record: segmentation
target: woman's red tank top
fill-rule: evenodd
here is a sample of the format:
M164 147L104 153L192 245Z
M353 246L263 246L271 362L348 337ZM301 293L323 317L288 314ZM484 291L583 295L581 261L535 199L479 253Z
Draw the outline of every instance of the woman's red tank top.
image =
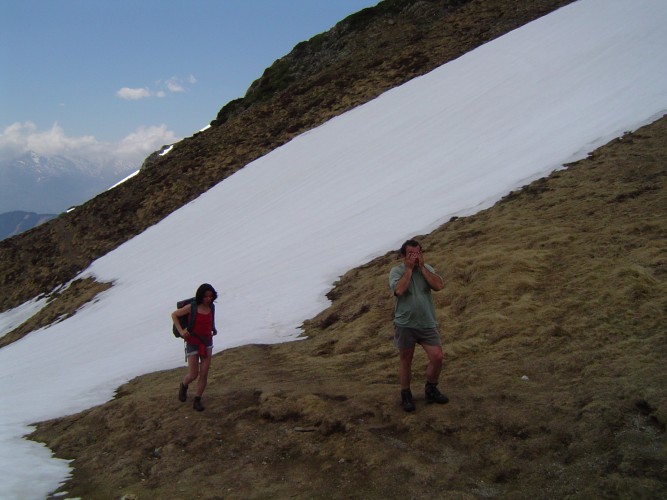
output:
M193 333L201 337L211 337L213 328L212 321L212 313L204 314L198 312L195 318L195 322L193 328Z

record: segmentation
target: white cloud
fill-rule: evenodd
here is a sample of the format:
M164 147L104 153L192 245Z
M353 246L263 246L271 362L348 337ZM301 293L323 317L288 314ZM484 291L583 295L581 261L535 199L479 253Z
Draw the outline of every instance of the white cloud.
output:
M171 92L175 93L178 92L183 92L186 90L185 89L178 78L177 77L173 77L166 81L166 83L167 89Z
M137 100L149 97L151 96L151 92L146 88L134 88L124 87L119 90L116 93L117 96L123 99L130 100Z
M129 134L117 143L100 142L93 136L85 136L75 137L67 136L63 128L56 123L49 129L41 132L33 122L13 123L0 132L0 160L10 160L30 151L46 156L59 155L88 159L97 165L102 162L110 164L117 160L129 165L139 166L146 156L166 144L171 144L179 140L174 133L163 124L157 126L141 127Z
M163 87L156 90L152 90L146 87L140 88L123 87L115 93L117 97L128 100L138 100L153 97L162 98L166 97L167 92L174 93L182 93L187 91L186 84L193 85L197 83L197 78L191 74L184 79L175 75L164 81L161 80L156 82L156 87Z
M119 155L133 156L139 154L143 158L164 145L173 143L178 140L172 131L168 130L165 124L157 126L141 127L134 132L128 135L116 145L116 150Z
M94 136L67 137L63 129L56 123L47 131L38 131L36 125L30 122L19 123L17 122L5 128L0 137L0 159L11 158L29 151L33 151L41 155L54 155L58 154L69 155L94 146L97 142Z

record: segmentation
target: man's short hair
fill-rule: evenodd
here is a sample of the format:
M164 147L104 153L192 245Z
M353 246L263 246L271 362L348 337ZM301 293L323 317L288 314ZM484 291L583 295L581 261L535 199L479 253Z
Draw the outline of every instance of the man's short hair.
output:
M421 251L421 246L419 242L413 239L408 239L410 240L405 241L401 247L400 250L400 254L404 256L406 256L406 250L408 246L414 247L418 247Z

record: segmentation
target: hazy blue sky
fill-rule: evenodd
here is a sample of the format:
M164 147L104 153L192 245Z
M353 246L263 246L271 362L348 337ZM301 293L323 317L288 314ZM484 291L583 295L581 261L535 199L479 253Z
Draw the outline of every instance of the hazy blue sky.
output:
M248 87L273 61L289 52L296 44L328 29L352 13L377 4L377 0L0 0L0 159L23 149L40 149L43 153L73 151L84 145L90 150L101 151L115 146L131 149L146 144L151 148L191 135L208 124L224 104L245 94Z

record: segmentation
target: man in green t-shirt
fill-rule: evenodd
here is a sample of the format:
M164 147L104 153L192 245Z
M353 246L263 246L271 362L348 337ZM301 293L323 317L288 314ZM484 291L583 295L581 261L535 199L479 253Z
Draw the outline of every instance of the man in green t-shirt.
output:
M442 368L443 354L431 292L441 290L444 286L442 278L436 273L433 267L425 263L420 243L414 240L408 240L402 245L400 252L404 261L391 269L389 277L390 287L395 297L394 324L394 342L400 353L399 378L401 387L401 397L403 409L409 412L414 411L415 407L410 387L412 362L416 344L420 344L426 353L428 360L426 372L425 399L427 403L445 404L449 401L446 395L441 394L437 387L439 376Z

